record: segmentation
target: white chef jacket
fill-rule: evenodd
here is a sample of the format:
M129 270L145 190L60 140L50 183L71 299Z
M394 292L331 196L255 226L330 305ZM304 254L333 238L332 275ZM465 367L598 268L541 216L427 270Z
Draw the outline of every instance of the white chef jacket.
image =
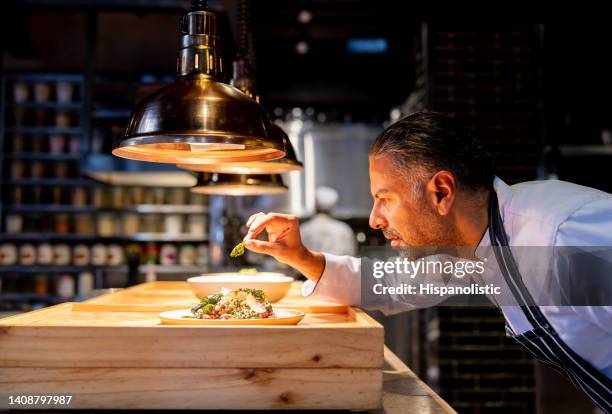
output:
M493 185L497 194L500 211L510 246L612 246L612 195L595 189L557 180L528 182L509 186L496 177ZM608 377L612 379L612 306L540 306L541 311L566 344ZM337 256L325 253L325 269L318 282L306 281L301 292L306 296L312 294L319 299L359 306L361 301L361 259L347 256ZM377 309L389 314L424 306L424 300L429 307L441 301L433 296L405 295L399 296L385 295L387 302ZM518 336L531 327L519 307L501 305L501 309L507 322ZM538 281L533 278L525 278L524 283L530 291L538 289ZM489 236L487 231L476 250L477 257L480 249L490 246ZM398 284L386 277L377 281L392 286Z

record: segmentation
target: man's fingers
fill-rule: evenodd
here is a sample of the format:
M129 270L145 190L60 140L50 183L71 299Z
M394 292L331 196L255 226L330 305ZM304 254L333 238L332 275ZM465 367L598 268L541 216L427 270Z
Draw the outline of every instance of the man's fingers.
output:
M284 229L279 233L277 235L276 233L271 235L270 238L272 242L277 242L281 241L290 231L291 229L292 228L288 227Z
M265 213L261 212L254 214L249 217L246 224L247 228L250 227L254 220L259 217L265 215Z
M274 256L274 254L278 252L279 246L275 243L258 240L252 240L246 241L245 247L253 252L266 254Z
M285 216L272 213L257 217L251 224L245 240L255 239L267 226L278 226L284 228L290 228L290 224Z

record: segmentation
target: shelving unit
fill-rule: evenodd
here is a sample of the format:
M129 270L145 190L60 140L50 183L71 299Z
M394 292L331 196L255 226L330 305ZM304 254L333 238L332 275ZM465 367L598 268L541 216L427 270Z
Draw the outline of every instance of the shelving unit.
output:
M0 202L0 310L26 310L74 299L74 295L57 295L57 282L68 275L73 278L75 291L79 288L80 278L85 271L93 275L95 289L125 286L130 268L135 268L141 281L148 274L191 276L208 271L207 260L195 258L192 264L161 265L160 254L164 245L174 246L178 262L180 249L189 248L199 253L207 249L208 199L201 195L190 196L187 189L128 186L120 190L86 175L87 158L92 155L108 155L114 141L122 131L130 115L129 102L137 99L143 91L131 78L133 96L117 106L107 99L97 100L98 94L113 98L117 94L102 94L104 86L116 86L115 79L110 82L104 77L81 74L43 73L5 73L2 77L0 97L0 183L2 190ZM26 245L29 250L43 248L57 248L60 244L68 247L72 256L77 246L93 250L96 245L123 249L123 264L117 266L20 264L21 249ZM58 99L58 82L68 82L72 87L71 99ZM4 262L5 248L18 256L8 264ZM125 263L135 255L140 257L141 266ZM34 94L36 88L47 91L47 97Z

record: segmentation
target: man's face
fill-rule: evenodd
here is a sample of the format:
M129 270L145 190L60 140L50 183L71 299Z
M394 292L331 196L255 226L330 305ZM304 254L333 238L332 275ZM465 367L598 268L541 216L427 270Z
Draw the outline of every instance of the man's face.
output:
M447 216L438 215L433 204L427 180L423 180L421 194L414 194L411 181L397 171L391 155L383 155L370 158L370 170L371 191L374 201L369 220L370 227L382 230L385 237L391 240L391 246L397 248L424 246L443 246L454 245L457 240L453 224Z

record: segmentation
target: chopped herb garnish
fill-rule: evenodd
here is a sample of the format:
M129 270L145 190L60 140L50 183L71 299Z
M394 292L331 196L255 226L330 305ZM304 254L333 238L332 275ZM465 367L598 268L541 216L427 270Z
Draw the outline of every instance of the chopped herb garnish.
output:
M239 291L244 292L248 294L252 294L256 299L262 302L265 301L265 293L264 291L260 289L244 288L239 288Z
M232 250L230 254L231 257L236 257L244 255L245 249L245 245L246 243L243 239L243 241L236 245Z

